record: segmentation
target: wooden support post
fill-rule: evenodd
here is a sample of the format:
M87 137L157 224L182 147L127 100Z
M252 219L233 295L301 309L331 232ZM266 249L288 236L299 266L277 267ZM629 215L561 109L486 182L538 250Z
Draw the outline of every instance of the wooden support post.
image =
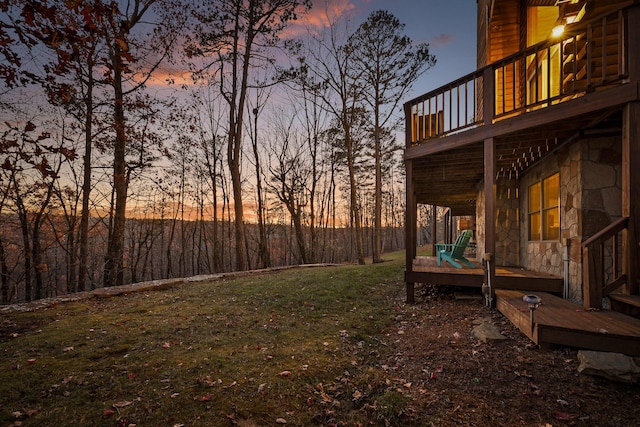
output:
M640 253L639 249L640 239L640 171L638 167L640 163L640 102L633 102L626 105L624 109L623 120L622 149L622 215L629 218L628 229L623 235L622 271L627 273L628 284L623 288L623 292L634 295L640 294L638 280L640 280L639 273Z
M405 236L406 262L405 271L410 274L413 270L413 262L416 256L417 244L417 204L415 194L413 179L412 160L405 161L406 169L406 201ZM406 281L406 302L410 304L415 303L415 286L414 282Z
M582 248L583 266L583 306L586 308L594 308L598 309L602 308L602 303L603 275L602 268L603 264L602 257L601 245L591 247L587 246Z
M437 232L437 206L435 205L431 205L432 221L432 237L431 254L432 256L436 255Z
M490 268L487 269L487 279L492 281L490 300L493 306L495 303L495 288L493 285L495 282L495 257L492 256L495 254L495 231L496 181L495 158L495 143L493 138L489 138L484 141L484 181L485 203L484 215L485 229L485 253L490 256L491 260L489 264Z
M495 299L495 287L496 283L495 262L495 258L492 253L485 253L483 256L485 266L485 283L487 289L483 288L483 292L487 292L489 294L484 296L491 307L495 307L496 302Z
M640 162L640 102L632 102L625 106L623 115L622 148L622 215L629 217L628 230L623 235L623 244L622 267L628 276L628 285L623 288L623 292L635 295L640 294L640 287L638 282L640 278L639 266L640 260L640 172L639 166ZM640 86L640 36L640 7L637 6L629 9L627 31L628 29L628 72L630 84L635 84L637 91Z
M483 80L482 91L483 89L482 100L483 104L482 108L482 112L485 126L489 126L493 124L493 120L495 115L495 77L493 67L490 65L483 70Z

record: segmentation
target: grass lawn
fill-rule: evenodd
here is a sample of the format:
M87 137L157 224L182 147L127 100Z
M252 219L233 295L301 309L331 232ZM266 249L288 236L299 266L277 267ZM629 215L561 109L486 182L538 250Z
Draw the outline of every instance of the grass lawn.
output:
M32 312L1 314L0 321L4 330L0 344L0 425L47 426L84 425L107 426L195 426L338 425L396 425L407 403L402 387L377 362L394 349L387 334L394 323L394 308L403 302L404 253L388 254L388 262L372 265L297 269L233 279L187 284L164 290L142 292L109 298L66 303Z

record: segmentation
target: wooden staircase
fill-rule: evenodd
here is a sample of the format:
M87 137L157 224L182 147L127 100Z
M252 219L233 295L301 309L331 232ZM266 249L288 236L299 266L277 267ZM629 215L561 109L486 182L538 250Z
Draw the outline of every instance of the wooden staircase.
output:
M523 301L523 297L528 292L502 289L496 289L496 308L535 343L543 347L558 345L605 352L616 352L636 357L640 355L640 320L612 310L599 310L587 309L577 304L548 293L539 292L534 293L541 298L541 303L533 312L533 320L528 304Z
M583 306L545 292L499 289L495 289L496 305L497 309L534 342L542 346L553 345L561 345L598 351L617 352L633 356L640 356L640 294L637 284L631 279L629 254L624 250L629 246L628 235L629 218L622 217L582 243L583 265ZM522 298L529 293L535 294L542 299L541 304L532 311ZM603 303L607 299L611 309L603 309Z

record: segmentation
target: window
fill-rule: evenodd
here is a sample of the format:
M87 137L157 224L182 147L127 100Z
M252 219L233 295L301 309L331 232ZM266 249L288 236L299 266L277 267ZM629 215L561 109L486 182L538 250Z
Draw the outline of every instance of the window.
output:
M536 183L529 187L529 204L528 208L529 230L529 240L535 241L548 240L560 240L560 186L559 173L557 173Z

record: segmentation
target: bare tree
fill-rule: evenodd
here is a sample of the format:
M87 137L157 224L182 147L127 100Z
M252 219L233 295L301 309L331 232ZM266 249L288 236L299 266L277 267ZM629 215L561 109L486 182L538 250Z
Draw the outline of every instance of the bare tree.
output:
M251 144L253 156L253 161L256 177L256 194L257 208L258 230L258 259L262 268L270 267L271 263L266 230L266 211L262 179L263 175L260 158L258 123L259 114L264 107L269 94L261 90L257 90L255 103L252 109L254 120L253 126L249 126L253 131L251 137Z
M309 263L308 253L304 230L307 225L304 220L309 197L307 190L311 169L308 165L308 160L303 146L293 127L294 114L277 114L276 123L273 133L273 139L270 149L269 169L271 177L268 183L270 189L287 209L293 225L298 255L296 263L303 264Z
M379 10L372 13L349 38L347 51L352 52L353 63L356 73L363 81L364 100L372 116L373 156L375 163L375 188L374 241L373 262L380 262L382 247L381 241L382 229L382 160L388 151L400 150L393 137L389 137L389 130L395 127L394 119L398 120L397 107L418 77L435 64L435 57L429 53L428 43L414 45L411 39L402 33L404 26L397 18L388 11Z
M188 52L193 56L206 58L205 69L212 71L215 78L220 79L221 92L228 106L227 160L231 178L234 205L236 266L237 270L245 270L248 266L244 222L241 168L241 150L243 138L243 124L250 79L250 71L255 67L264 67L273 62L267 48L275 46L279 41L279 36L290 20L296 19L301 7L305 9L310 7L310 0L273 0L266 2L259 0L208 0L198 9L197 16L201 24L188 44Z
M328 29L325 33L318 36L312 36L309 42L310 46L304 56L300 54L301 66L297 78L312 82L327 90L317 92L322 96L322 105L334 118L336 126L340 133L334 135L340 140L348 173L349 189L349 204L351 221L354 227L354 236L357 262L364 265L364 248L361 219L360 206L358 198L358 183L356 177L358 150L357 152L356 129L363 119L363 82L354 65L354 50L349 48L346 42L348 34L348 21L332 20L327 11L327 17L330 22Z
M127 165L127 149L130 142L127 132L126 110L128 97L142 90L156 69L170 54L184 24L174 12L176 7L186 7L185 3L170 4L169 0L130 0L124 9L120 10L114 2L107 16L107 22L101 34L105 39L108 50L108 61L104 64L108 69L110 86L113 90L113 124L114 128L113 151L113 168L114 208L113 223L110 231L105 262L103 281L105 286L122 285L124 279L123 261L127 195L131 170ZM142 20L157 3L154 13L158 20L151 33L145 32L145 27L150 24Z

